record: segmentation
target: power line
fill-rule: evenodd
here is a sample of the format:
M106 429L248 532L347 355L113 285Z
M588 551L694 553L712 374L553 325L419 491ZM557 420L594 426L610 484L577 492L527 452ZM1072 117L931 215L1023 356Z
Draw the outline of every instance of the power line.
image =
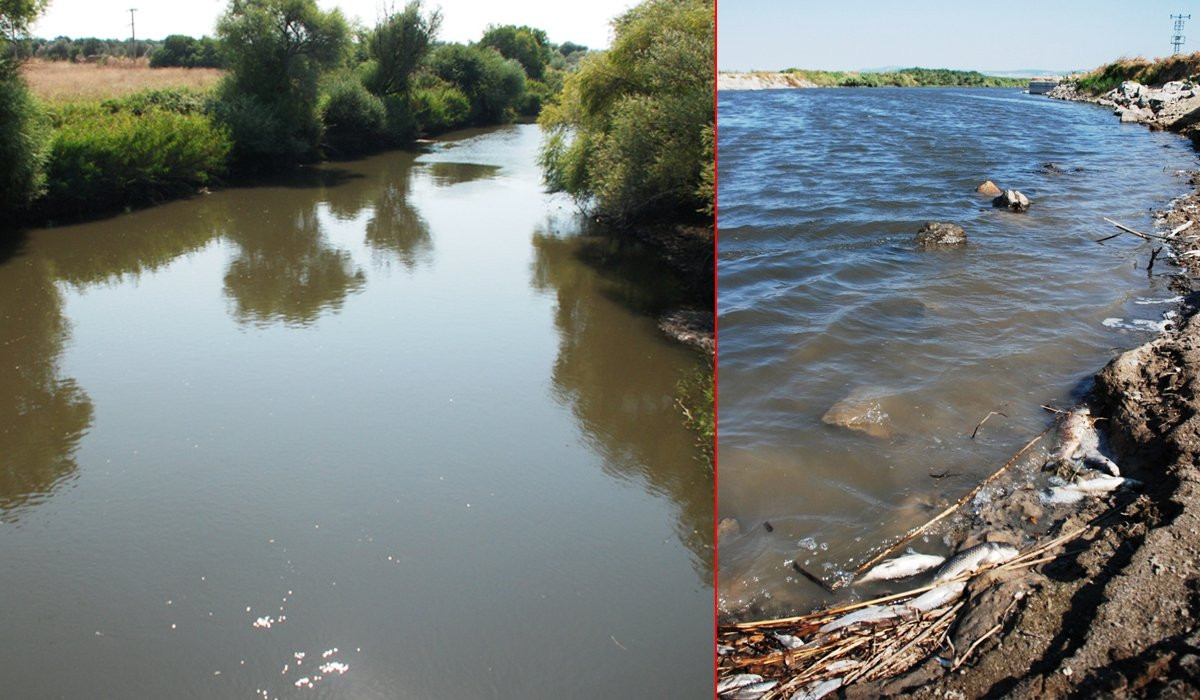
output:
M130 8L129 10L131 17L131 42L133 53L133 57L137 58L138 49L137 49L135 25L134 13L137 11L137 8Z
M1190 14L1186 15L1180 14L1170 16L1174 21L1174 33L1172 37L1173 55L1179 54L1181 47L1185 42L1186 38L1182 33L1184 26L1184 20L1192 18Z

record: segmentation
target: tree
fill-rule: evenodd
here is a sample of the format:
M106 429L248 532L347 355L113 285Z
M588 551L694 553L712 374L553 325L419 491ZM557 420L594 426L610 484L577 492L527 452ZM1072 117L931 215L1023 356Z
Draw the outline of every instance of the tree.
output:
M526 87L526 75L521 65L513 59L506 59L493 49L475 45L450 44L441 46L432 55L429 62L432 70L436 76L456 87L468 98L471 108L469 120L474 124L487 124L500 122L512 117L524 99Z
M439 10L435 10L426 15L421 14L421 0L411 0L402 13L395 13L394 8L386 12L380 22L367 36L368 66L364 83L372 93L382 96L408 94L411 78L420 64L428 55L441 24L442 17Z
M40 186L42 161L44 157L45 130L42 116L18 70L19 62L7 44L24 38L29 25L45 7L47 0L0 0L0 30L4 31L0 39L0 211L23 206L31 200Z
M229 7L218 22L217 30L229 71L220 88L221 103L217 114L231 129L235 143L235 156L240 159L278 162L279 158L303 159L314 156L321 134L321 124L317 113L318 81L321 73L340 64L348 49L349 28L340 10L321 11L314 0L230 0Z
M567 78L559 104L546 107L539 120L546 134L540 161L550 189L564 191L581 200L593 200L601 213L623 220L684 216L711 209L712 129L714 121L713 86L714 29L712 0L647 0L614 20L614 41L610 51L585 57L578 71Z
M546 64L551 60L552 54L550 44L544 31L526 26L505 25L501 26L490 25L479 42L481 46L495 48L503 57L519 61L528 77L538 80L542 79Z

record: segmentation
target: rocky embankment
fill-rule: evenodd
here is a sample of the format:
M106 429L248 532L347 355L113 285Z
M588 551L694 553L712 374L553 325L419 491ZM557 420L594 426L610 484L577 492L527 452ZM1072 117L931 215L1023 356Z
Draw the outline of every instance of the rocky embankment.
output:
M718 91L737 90L754 90L816 87L816 84L789 73L752 72L750 73L718 73L717 86Z
M1132 81L1125 81L1120 86L1101 95L1093 95L1079 91L1073 81L1061 84L1047 95L1052 98L1076 101L1085 101L1112 108L1123 123L1142 123L1154 129L1164 129L1178 132L1196 141L1200 141L1200 128L1196 127L1200 119L1200 87L1185 81L1173 81L1157 87L1148 86Z

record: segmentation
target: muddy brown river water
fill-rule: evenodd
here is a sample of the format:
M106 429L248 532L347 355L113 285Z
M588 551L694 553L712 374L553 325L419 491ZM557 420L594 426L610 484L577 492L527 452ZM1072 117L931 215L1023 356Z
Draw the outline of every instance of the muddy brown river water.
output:
M541 192L536 125L457 134L425 154L391 153L94 222L26 232L5 252L0 272L0 697L349 698L706 697L712 690L712 482L673 404L675 383L705 359L659 336L652 316L683 299L681 287L636 248L593 233L568 200Z

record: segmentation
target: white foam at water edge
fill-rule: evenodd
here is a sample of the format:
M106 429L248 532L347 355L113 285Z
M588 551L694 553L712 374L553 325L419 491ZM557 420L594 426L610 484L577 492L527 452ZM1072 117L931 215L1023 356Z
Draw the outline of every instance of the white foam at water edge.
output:
M1183 301L1182 295L1164 299L1150 299L1146 298L1133 300L1133 303L1139 305L1149 305L1172 304Z
M1105 327L1123 330L1138 331L1160 332L1164 330L1169 323L1166 321L1156 321L1145 319L1134 319L1126 320L1119 318L1106 318L1101 322Z

